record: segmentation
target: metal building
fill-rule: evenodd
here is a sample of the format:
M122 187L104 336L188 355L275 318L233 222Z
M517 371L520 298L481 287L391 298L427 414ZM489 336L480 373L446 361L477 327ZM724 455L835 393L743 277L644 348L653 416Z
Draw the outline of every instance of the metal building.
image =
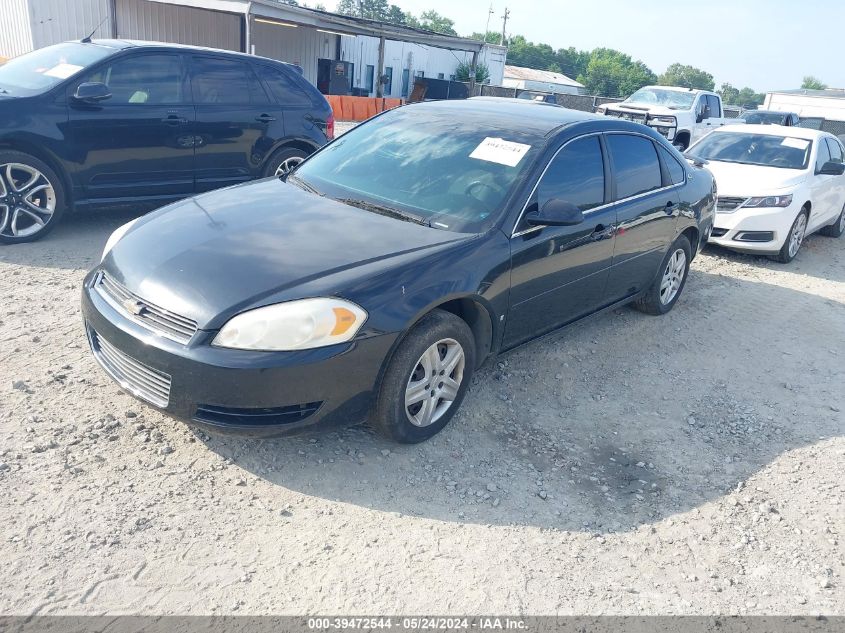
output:
M95 37L162 41L247 52L297 64L302 67L304 76L314 84L318 84L319 60L341 62L356 93L399 97L407 95L415 76L450 78L459 63L485 63L489 68L492 83L501 83L507 49L464 38L284 4L274 0L0 0L0 57L11 57L58 42L85 37L96 29ZM388 75L388 83L380 84L378 76Z
M557 94L586 94L584 85L560 73L508 65L503 68L504 77L502 86L524 90L547 92Z

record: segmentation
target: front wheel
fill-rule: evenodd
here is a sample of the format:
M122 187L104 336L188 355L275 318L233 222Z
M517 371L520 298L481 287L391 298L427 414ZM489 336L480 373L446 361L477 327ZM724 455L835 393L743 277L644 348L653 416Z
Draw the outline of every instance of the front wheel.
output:
M15 151L0 151L0 242L13 244L34 241L46 235L58 222L66 205L64 189L60 178L46 163L31 155Z
M457 411L467 391L475 364L475 346L471 330L463 320L451 313L435 310L420 321L398 347L385 372L373 417L373 424L378 432L387 438L403 443L417 443L429 439L445 427Z
M788 263L792 261L798 253L806 235L806 231L808 220L808 212L805 207L797 216L788 234L784 244L778 254L772 258L781 263Z
M663 260L657 275L649 289L632 305L637 309L647 314L655 316L665 314L671 310L679 298L687 280L692 252L690 242L685 236L681 235L673 243Z

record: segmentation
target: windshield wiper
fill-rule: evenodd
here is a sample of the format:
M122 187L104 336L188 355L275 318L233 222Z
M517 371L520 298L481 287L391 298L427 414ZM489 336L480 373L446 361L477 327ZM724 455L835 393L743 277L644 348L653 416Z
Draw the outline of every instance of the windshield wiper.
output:
M319 191L301 178L294 174L290 174L284 179L286 183L287 182L294 184L300 188L310 193L320 196L326 195Z
M393 218L411 222L424 226L430 226L429 221L419 216L390 207L358 199L343 198L336 201L378 214Z

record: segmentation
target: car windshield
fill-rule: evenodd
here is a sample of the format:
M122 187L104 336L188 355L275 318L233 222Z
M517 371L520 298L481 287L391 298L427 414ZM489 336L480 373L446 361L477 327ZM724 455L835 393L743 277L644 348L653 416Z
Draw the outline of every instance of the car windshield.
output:
M682 110L691 109L695 98L695 93L648 87L635 91L626 101L626 103L640 103L664 106L674 110Z
M752 112L742 115L742 118L749 124L781 124L784 120L784 114L776 112Z
M0 67L0 90L14 96L27 96L48 90L91 65L112 54L113 49L94 44L72 43L62 43L35 51L10 60Z
M714 132L704 138L689 150L689 154L695 157L713 161L800 170L806 169L811 151L812 142L806 139L749 133L725 132Z
M464 107L459 110L421 106L406 106L386 113L348 132L301 165L288 180L315 192L373 212L411 220L437 228L461 232L478 232L490 227L504 206L509 194L545 142L539 133L520 131L512 118L491 119L488 113Z

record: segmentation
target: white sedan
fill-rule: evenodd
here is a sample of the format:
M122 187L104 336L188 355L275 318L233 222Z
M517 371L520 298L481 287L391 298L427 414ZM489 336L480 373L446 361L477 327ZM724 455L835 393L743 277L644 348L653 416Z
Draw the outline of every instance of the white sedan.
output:
M805 237L817 231L832 237L839 237L845 229L845 148L835 136L817 130L767 125L738 125L716 130L688 149L687 154L691 160L703 160L715 178L717 186L717 205L715 221L709 242L742 252L766 254L786 264L796 256Z

